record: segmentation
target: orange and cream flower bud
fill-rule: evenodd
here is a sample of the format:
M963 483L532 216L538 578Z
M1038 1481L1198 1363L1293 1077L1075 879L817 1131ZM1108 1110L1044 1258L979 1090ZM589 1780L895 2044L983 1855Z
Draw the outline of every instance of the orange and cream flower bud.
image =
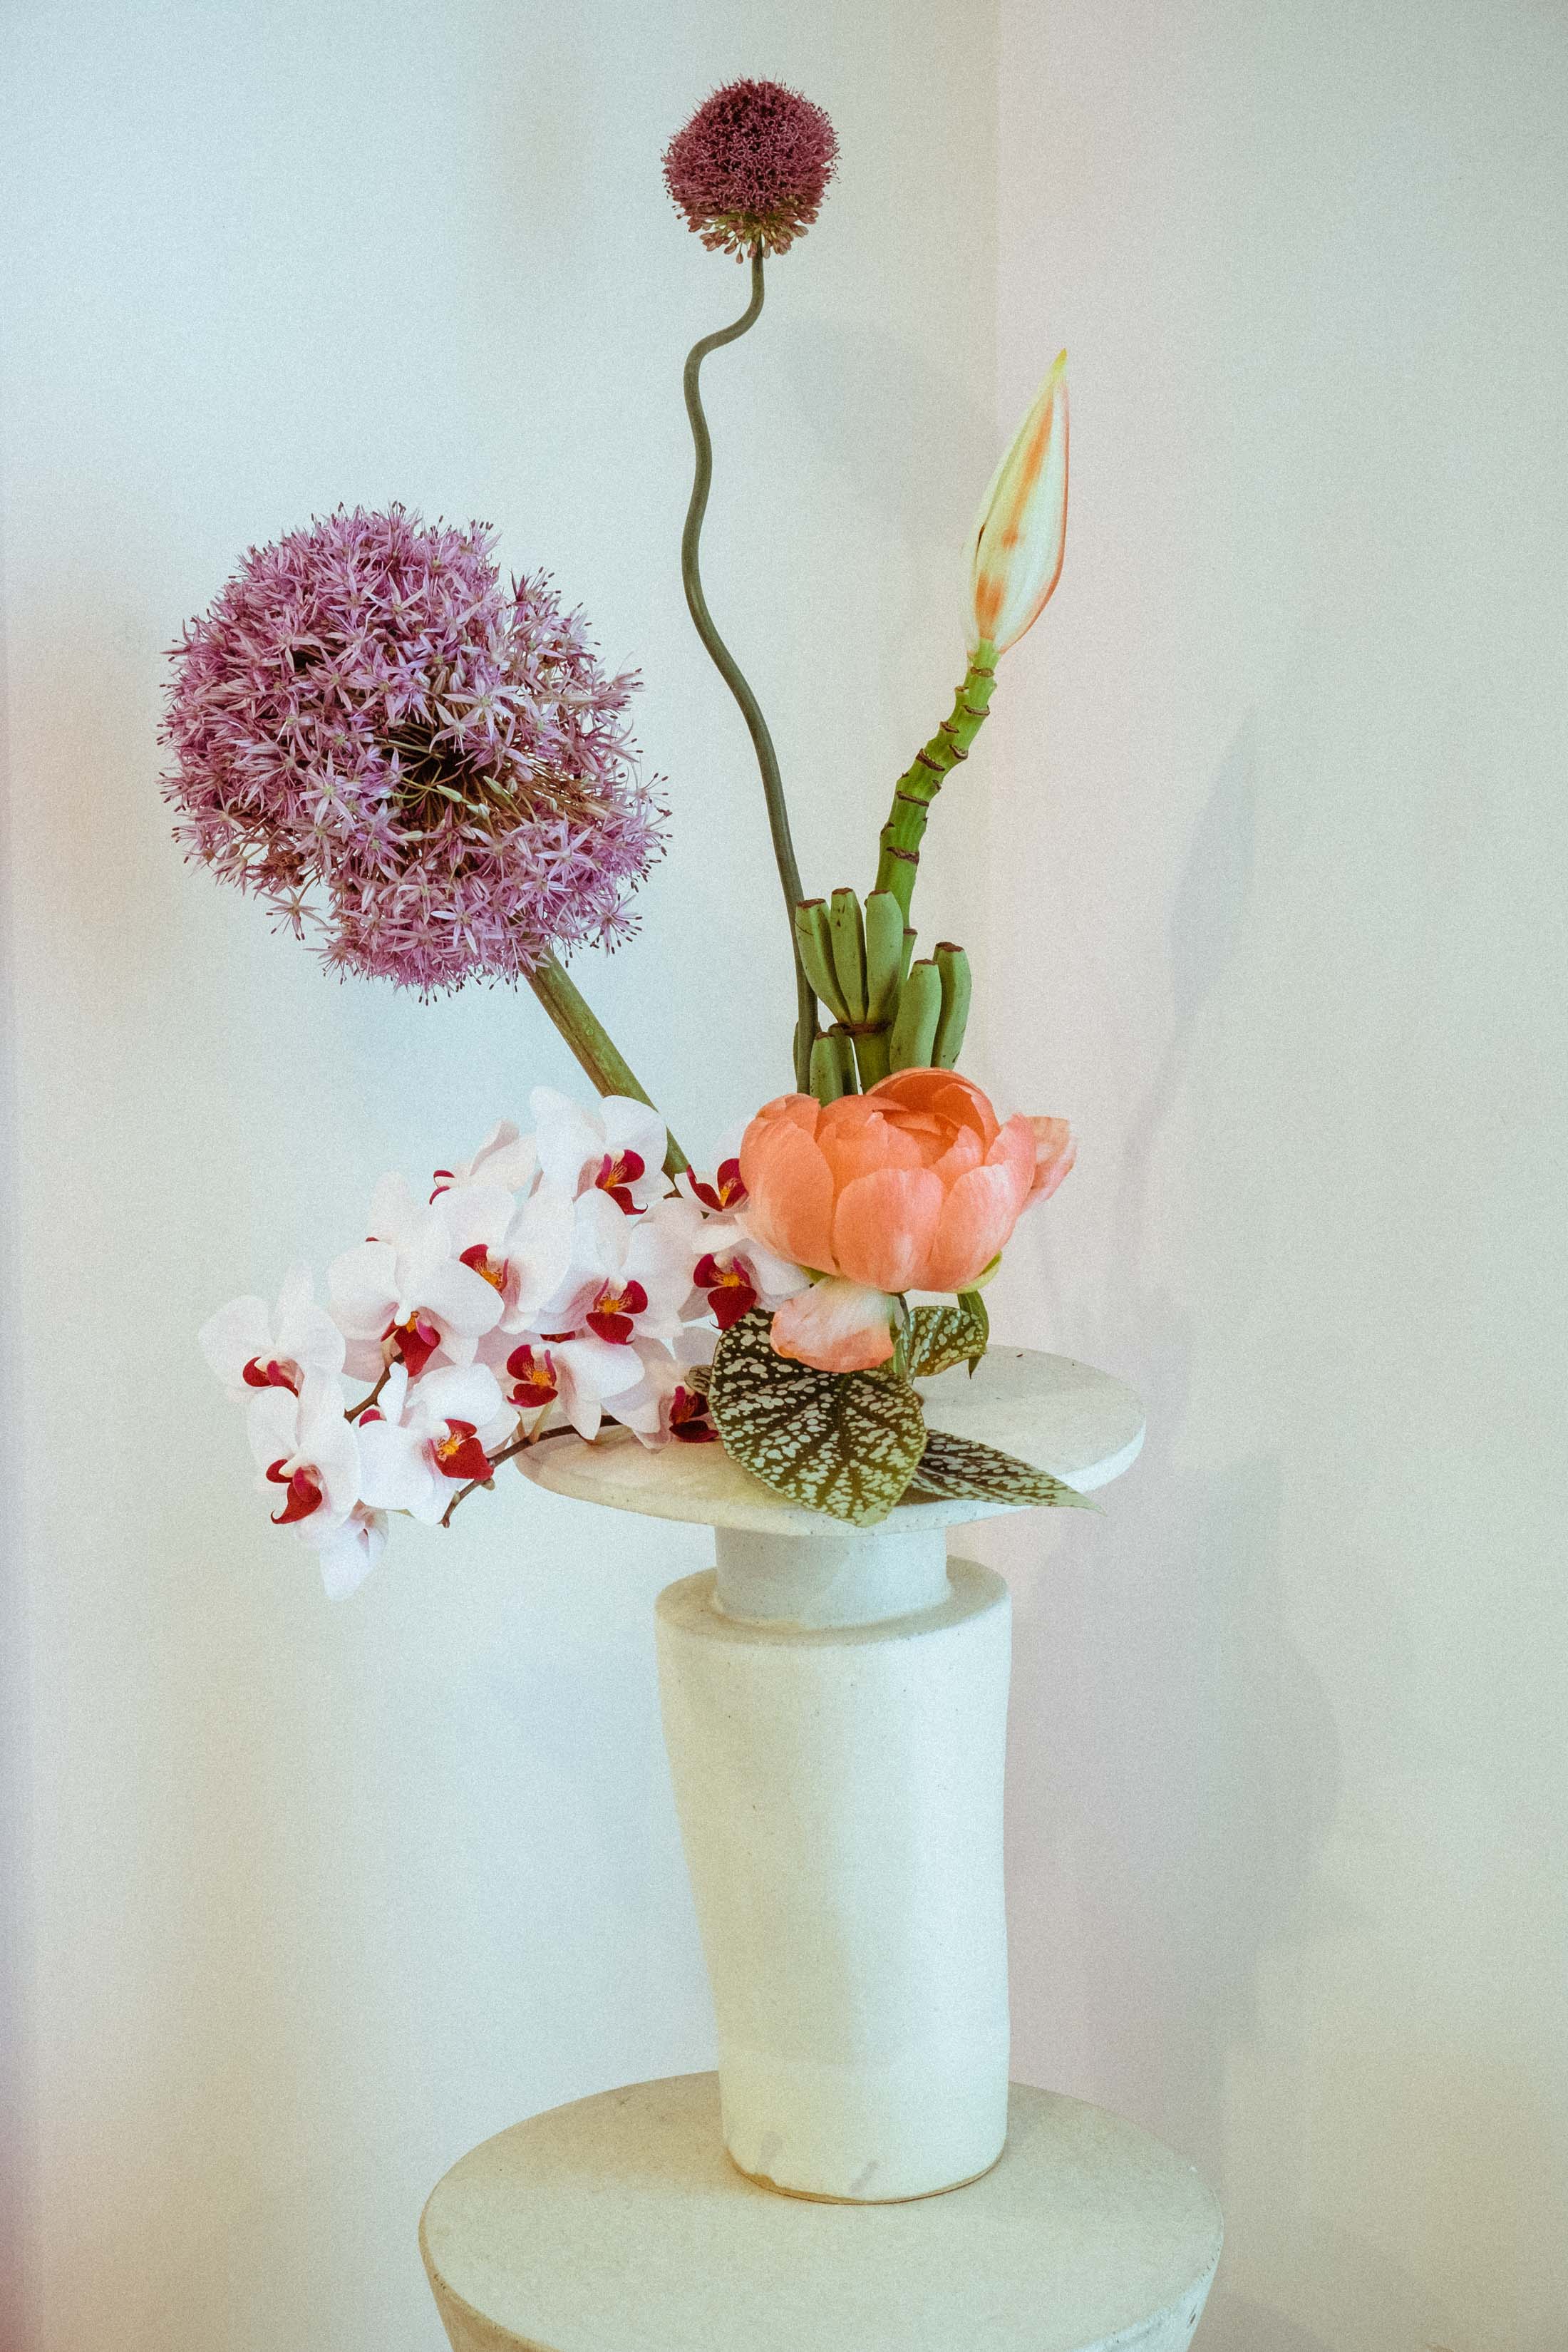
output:
M973 540L969 644L972 654L983 646L1004 653L1031 627L1057 586L1064 555L1068 471L1068 416L1065 351L1057 358L1019 431L1003 458L980 509Z

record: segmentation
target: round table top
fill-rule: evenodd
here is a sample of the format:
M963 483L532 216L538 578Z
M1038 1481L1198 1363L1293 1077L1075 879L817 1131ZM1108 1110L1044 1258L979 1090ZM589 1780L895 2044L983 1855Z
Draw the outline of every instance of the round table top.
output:
M1009 2143L998 2165L980 2180L944 2195L900 2204L863 2206L804 2201L772 2193L737 2172L721 2148L717 2075L702 2074L638 2084L553 2109L481 2144L450 2169L431 2196L421 2224L421 2250L456 2352L1159 2352L1187 2345L1220 2254L1219 2209L1197 2172L1158 2140L1101 2109L1039 2089L1012 2086Z
M1083 1494L1105 1485L1129 1468L1142 1444L1145 1415L1135 1393L1114 1376L1060 1356L993 1345L972 1377L963 1365L917 1384L930 1428L983 1441L1045 1470ZM522 1474L549 1491L654 1517L773 1534L821 1534L822 1517L770 1492L716 1444L645 1447L627 1433L614 1432L593 1444L564 1437L516 1457ZM899 1505L888 1525L898 1528L963 1524L1020 1507L1012 1504L952 1499Z

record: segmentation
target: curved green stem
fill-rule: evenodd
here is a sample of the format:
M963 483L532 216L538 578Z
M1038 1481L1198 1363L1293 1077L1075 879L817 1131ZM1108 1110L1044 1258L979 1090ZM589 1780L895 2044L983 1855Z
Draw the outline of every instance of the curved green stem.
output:
M552 955L526 975L530 986L599 1094L627 1096L658 1108L556 957ZM667 1128L668 1146L664 1165L672 1179L690 1164Z
M700 371L705 356L745 333L761 315L764 294L763 249L757 246L751 257L752 295L745 312L731 325L699 341L684 364L684 395L695 447L695 477L682 538L682 577L689 606L700 637L739 706L750 734L762 777L774 855L784 898L796 978L798 1015L795 1042L795 1064L797 1089L809 1092L811 1046L816 1033L816 999L802 966L794 934L794 911L804 897L777 759L770 733L753 692L714 625L703 593L699 566L700 541L711 483L712 444L700 397Z
M890 814L879 835L879 855L875 888L894 893L908 920L919 866L920 849L931 804L952 769L964 759L986 716L994 686L995 649L982 644L973 656L951 713L896 784Z

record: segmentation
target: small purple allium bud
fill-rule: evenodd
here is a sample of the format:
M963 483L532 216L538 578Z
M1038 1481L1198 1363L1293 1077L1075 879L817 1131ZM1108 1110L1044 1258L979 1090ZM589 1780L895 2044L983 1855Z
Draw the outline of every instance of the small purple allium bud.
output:
M837 160L837 140L826 112L803 96L772 80L740 79L712 92L672 141L664 156L664 180L672 200L707 247L747 257L757 245L766 253L781 254L814 223Z
M503 588L491 558L489 529L429 526L396 505L387 511L340 510L249 554L205 616L189 624L177 648L162 737L174 756L163 793L182 815L175 837L219 877L268 900L299 935L314 929L330 968L433 992L477 976L517 980L561 947L613 942L631 928L625 901L660 852L659 811L641 778L623 714L637 679L606 675L542 572Z

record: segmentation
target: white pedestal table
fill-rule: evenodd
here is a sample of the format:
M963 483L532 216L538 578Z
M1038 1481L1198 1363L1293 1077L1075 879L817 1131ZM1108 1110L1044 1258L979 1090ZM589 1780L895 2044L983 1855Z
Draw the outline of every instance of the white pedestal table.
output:
M726 2153L716 2074L632 2084L534 2116L470 2151L437 2186L422 2222L420 2245L453 2352L1185 2352L1218 2262L1222 2222L1213 2197L1190 2165L1135 2126L1079 2101L1015 2084L1005 2100L1005 1984L994 2124L984 2163L1007 2136L999 2161L966 2185L896 2202L855 2202L777 2194ZM719 1531L719 1580L690 1579L660 1601L700 1620L710 1606L740 1641L803 1640L826 1659L839 1641L894 1641L926 1620L888 1612L928 1606L944 1587L944 1529L1007 1507L952 1502L900 1506L883 1540L824 1538L823 1523L762 1488L714 1445L647 1452L626 1441L589 1447L566 1440L521 1459L528 1475L554 1491L625 1510L712 1524ZM962 1369L921 1384L929 1424L1000 1445L1086 1492L1120 1475L1142 1445L1142 1410L1121 1382L1067 1360L998 1348L971 1381ZM807 1905L797 1950L809 1969L814 1910ZM961 1917L952 1965L967 1965ZM721 2029L734 1990L719 1987Z
M1221 2248L1220 2212L1198 2174L1154 2137L1088 2104L1016 2084L1004 2157L983 2179L942 2195L902 2204L842 2205L779 2196L742 2177L722 2150L716 2075L694 2074L632 2085L555 2109L486 2141L458 2162L432 2193L420 2231L426 2265L453 2352L1185 2352L1201 2313Z

